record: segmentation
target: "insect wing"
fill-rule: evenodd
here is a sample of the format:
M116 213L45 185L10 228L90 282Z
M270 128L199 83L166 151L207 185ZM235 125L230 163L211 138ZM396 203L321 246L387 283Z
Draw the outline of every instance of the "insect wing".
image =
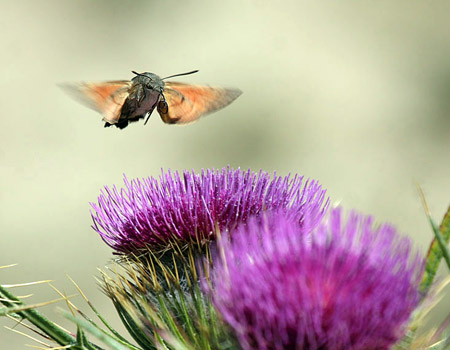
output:
M99 112L103 115L103 120L111 124L116 124L120 117L122 107L129 94L129 90L131 85L131 81L109 81L111 82L89 83L83 83L77 84L65 85L62 87L79 101L91 108Z
M242 92L238 89L203 86L186 84L177 82L166 82L163 94L166 102L161 101L158 106L158 111L163 121L170 124L184 124L196 121L199 117L218 110L226 106L235 100Z

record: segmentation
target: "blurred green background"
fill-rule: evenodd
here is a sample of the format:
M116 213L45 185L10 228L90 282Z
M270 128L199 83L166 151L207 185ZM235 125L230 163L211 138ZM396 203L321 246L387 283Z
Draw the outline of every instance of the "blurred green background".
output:
M0 84L1 250L0 265L19 263L13 268L0 270L0 282L7 285L51 278L55 286L69 294L76 292L66 275L70 275L115 327L120 324L110 303L99 290L94 278L111 257L111 251L90 227L89 201L95 201L102 185L122 184L123 173L130 177L159 176L161 168L180 170L230 166L275 171L281 175L299 173L320 180L334 203L375 215L377 220L391 222L414 239L424 253L432 236L417 193L415 182L422 185L436 220L440 221L450 198L450 1L279 2L258 0L209 2L189 1L2 1L0 5L1 71ZM103 127L101 116L73 101L56 84L75 81L131 79L131 70L152 72L163 76L199 68L200 73L178 79L186 82L239 87L245 93L230 106L192 125L183 127L164 125L155 112L147 125L137 123L124 130ZM35 293L27 302L39 302L59 297L49 286L14 288L17 295ZM33 341L0 328L0 349L22 349ZM448 295L435 315L435 322L449 313L450 299ZM41 311L67 325L51 305ZM72 301L87 311L80 296ZM14 326L13 322L1 318L0 324Z

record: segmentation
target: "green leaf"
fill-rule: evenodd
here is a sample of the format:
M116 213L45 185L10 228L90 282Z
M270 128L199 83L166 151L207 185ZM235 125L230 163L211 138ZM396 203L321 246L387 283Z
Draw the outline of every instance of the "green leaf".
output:
M127 340L123 337L111 326L109 324L105 319L97 310L84 293L75 281L69 276L68 277L74 285L86 302L91 309L100 320L107 328L117 339L118 341L123 343L127 343L132 346ZM84 314L81 315L88 321L94 325L95 325L94 321L91 320Z
M76 346L71 347L71 349L75 349L97 350L100 348L92 346L90 343L87 339L85 334L82 329L78 324L77 326L77 342Z
M92 324L84 319L78 318L74 316L70 313L64 310L61 310L62 314L68 319L77 324L80 328L96 337L98 339L113 350L128 350L132 349L132 348L119 342L113 337ZM81 348L83 349L87 349L91 350L96 348ZM85 339L82 335L81 337Z
M449 263L448 258L448 249L445 247L448 243L450 239L450 207L449 207L438 229L428 211L427 214L435 236L430 246L426 260L424 274L420 286L420 290L425 293L426 293L433 282L437 272L441 260L445 255L447 263Z
M48 319L36 310L36 309L32 308L23 310L17 312L17 314L27 320L38 328L53 340L60 345L64 346L74 344L76 344L76 339L72 336L66 332L61 329L58 325ZM2 303L7 307L12 308L16 307L25 306L25 305L21 300L16 297L5 288L0 285L0 302Z

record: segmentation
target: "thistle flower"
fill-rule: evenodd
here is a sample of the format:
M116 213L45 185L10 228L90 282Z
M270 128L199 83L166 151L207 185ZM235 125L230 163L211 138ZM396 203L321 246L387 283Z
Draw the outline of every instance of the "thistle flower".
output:
M125 188L118 190L115 186L111 188L105 187L98 199L98 204L92 203L93 228L98 232L106 243L120 253L135 253L139 248L164 249L173 243L182 244L213 239L217 229L231 231L240 223L246 221L249 216L256 215L264 211L276 209L283 210L301 225L305 213L314 218L313 222L318 222L323 215L328 205L328 200L325 200L325 192L316 181L303 180L303 176L286 177L282 178L274 174L272 180L269 174L262 171L258 173L225 168L221 170L207 170L197 174L185 171L181 174L169 171L161 174L159 181L154 177L129 181L125 176Z
M234 331L243 349L274 350L285 349L332 350L386 350L403 335L406 323L419 301L418 286L423 264L421 258L412 252L411 242L397 234L394 228L386 224L374 228L372 217L364 217L352 212L344 224L340 209L335 209L328 218L307 235L283 215L268 215L265 220L252 221L236 230L231 242L221 239L224 258L213 271L211 292L214 305Z

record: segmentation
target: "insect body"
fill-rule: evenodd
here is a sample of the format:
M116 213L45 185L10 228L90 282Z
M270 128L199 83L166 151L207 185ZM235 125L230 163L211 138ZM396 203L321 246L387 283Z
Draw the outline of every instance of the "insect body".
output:
M113 125L123 130L130 122L134 122L147 117L146 124L155 107L165 123L172 124L184 124L196 121L199 117L218 110L226 106L236 99L242 92L238 89L214 87L186 84L177 82L165 82L164 79L176 76L195 73L196 71L167 77L162 79L155 74L147 72L143 73L133 72L136 76L129 81L125 80L94 83L82 83L65 86L80 100L102 114L106 127Z

